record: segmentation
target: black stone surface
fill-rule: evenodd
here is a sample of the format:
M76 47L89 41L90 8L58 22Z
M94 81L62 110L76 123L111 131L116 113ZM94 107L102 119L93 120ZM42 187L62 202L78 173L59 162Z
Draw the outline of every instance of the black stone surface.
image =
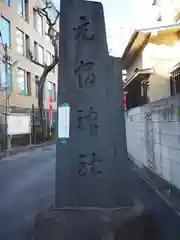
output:
M110 57L108 53L103 10L101 3L93 2L62 1L60 25L61 32L60 37L60 55L59 74L58 97L58 106L68 102L70 109L70 137L65 144L61 144L59 138L57 142L56 183L56 207L60 208L65 207L99 207L110 208L133 205L133 193L128 186L133 184L133 180L128 167L128 161L126 147L124 114L121 66L121 60Z

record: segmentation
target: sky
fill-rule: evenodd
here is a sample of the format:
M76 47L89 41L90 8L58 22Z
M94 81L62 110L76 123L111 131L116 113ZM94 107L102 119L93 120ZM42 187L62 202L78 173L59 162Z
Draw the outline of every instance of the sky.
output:
M108 40L108 45L111 52L111 55L116 56L121 56L130 36L134 29L138 29L151 26L154 18L154 14L152 6L152 0L101 0L104 6L104 11L105 15L107 32Z
M138 29L146 27L152 27L153 23L153 19L155 19L154 11L152 5L153 0L93 0L95 1L102 2L104 9L105 18L107 35L108 46L111 53L111 55L117 56L121 56L124 48L131 34L134 29ZM59 5L59 0L53 0L55 4Z

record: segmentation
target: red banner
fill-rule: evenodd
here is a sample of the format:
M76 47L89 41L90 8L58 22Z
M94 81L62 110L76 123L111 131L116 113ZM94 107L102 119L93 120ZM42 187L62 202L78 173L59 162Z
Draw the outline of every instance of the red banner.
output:
M127 110L127 96L128 92L124 92L124 109Z
M52 96L49 96L49 119L52 120Z

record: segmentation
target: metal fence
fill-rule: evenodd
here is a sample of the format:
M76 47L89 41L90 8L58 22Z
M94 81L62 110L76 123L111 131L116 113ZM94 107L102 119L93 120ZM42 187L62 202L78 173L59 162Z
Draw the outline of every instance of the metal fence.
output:
M8 109L8 114L13 115L26 116L30 116L30 133L28 134L18 134L10 136L11 148L24 145L40 143L42 140L40 130L40 118L39 109L34 108L32 107L31 109L25 108L21 108L10 106ZM5 110L5 106L0 106L0 152L4 152L6 145L6 134ZM45 110L45 118L44 116L45 130L46 134L50 134L50 131L55 133L56 129L56 111L53 111L52 116L52 120L49 119L49 110Z
M37 109L32 109L30 115L31 113L31 117L32 135L32 141L33 143L41 140L40 139L38 139L39 134L41 136L40 130L41 132L40 125L40 117L39 110ZM51 132L55 132L56 130L56 111L53 111L52 114L52 120L50 120L49 115L49 110L45 110L44 124L45 129L45 133L48 134Z

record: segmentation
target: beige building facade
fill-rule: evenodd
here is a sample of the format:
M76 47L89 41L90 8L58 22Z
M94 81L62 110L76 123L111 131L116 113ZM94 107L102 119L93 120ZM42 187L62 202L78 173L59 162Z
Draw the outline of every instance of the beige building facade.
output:
M41 1L33 0L0 0L0 18L1 42L0 50L1 66L1 81L0 85L1 89L0 96L0 106L4 106L6 101L5 94L3 87L6 78L9 86L8 94L9 98L9 106L22 109L31 109L33 104L37 109L38 105L38 101L37 97L38 93L38 87L37 82L43 71L43 67L36 64L31 60L39 62L41 64L50 64L53 58L53 47L47 33L47 27L46 19L35 10L37 6L41 6ZM45 86L44 95L44 105L45 109L49 109L49 97L51 94L53 101L53 109L56 109L57 81L57 66L53 71L49 73ZM10 57L8 73L6 75L3 59L4 51L2 43L8 45L8 54Z
M178 65L180 61L179 53L180 49L180 25L177 24L164 27L156 28L138 32L132 39L132 42L129 46L131 47L123 54L124 64L124 68L126 69L127 75L124 86L125 92L127 92L127 101L129 97L131 103L129 107L130 108L142 105L169 97L179 93L180 89L177 73L179 74L179 69ZM172 77L176 79L172 85ZM175 73L173 70L176 65Z

